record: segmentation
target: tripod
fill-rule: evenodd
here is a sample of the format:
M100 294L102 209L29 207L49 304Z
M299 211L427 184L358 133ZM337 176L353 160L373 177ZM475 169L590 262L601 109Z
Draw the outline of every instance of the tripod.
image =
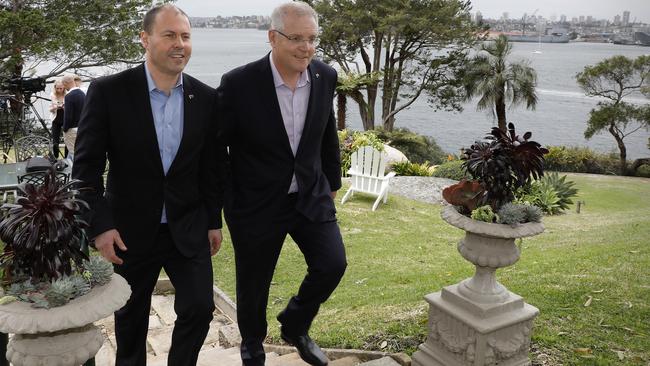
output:
M0 144L2 147L4 163L6 163L8 154L13 145L13 141L20 135L28 135L33 127L33 120L29 120L25 117L30 113L38 120L43 129L49 138L52 137L51 132L48 128L43 119L34 105L31 93L24 93L24 100L20 100L15 94L0 94ZM19 113L15 113L12 107L18 105L20 109ZM47 101L51 101L49 99L35 95L36 100L41 99Z

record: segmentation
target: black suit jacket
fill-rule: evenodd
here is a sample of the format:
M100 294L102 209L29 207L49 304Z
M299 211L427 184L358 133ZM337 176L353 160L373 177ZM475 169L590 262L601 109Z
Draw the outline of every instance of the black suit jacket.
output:
M74 89L64 96L64 112L63 131L67 131L68 129L77 127L81 116L82 109L84 105L85 96L84 92L79 89Z
M319 61L313 60L308 68L311 89L304 129L295 158L292 152L278 103L268 54L262 59L232 70L223 76L217 92L219 102L221 155L227 154L223 146L228 148L227 159L218 159L229 163L225 170L230 194L226 194L225 209L226 217L231 220L264 222L276 216L287 196L292 177L295 172L299 189L296 209L312 221L320 222L334 220L336 211L330 193L341 188L340 152L333 109L333 99L337 78L336 70Z
M78 130L73 177L82 181L83 186L91 189L83 195L91 207L89 237L93 237L112 228L118 229L130 253L141 253L154 248L164 201L169 225L175 244L183 255L190 256L209 249L207 230L221 227L220 204L214 166L211 162L215 157L206 142L208 136L216 134L215 108L216 104L214 89L183 73L184 103L184 121L183 134L179 149L167 175L164 174L152 113L144 65L114 75L98 79L90 85ZM108 158L109 168L105 188L102 176Z

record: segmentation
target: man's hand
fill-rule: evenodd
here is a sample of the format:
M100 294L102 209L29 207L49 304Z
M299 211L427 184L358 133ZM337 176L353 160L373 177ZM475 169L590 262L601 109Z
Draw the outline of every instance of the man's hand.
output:
M97 236L94 241L96 249L99 251L104 258L113 263L118 265L123 263L123 260L116 255L114 246L116 246L122 251L126 251L127 248L123 242L118 231L114 229L111 229Z
M208 230L208 237L210 244L210 250L211 256L214 256L220 249L222 241L222 234L221 229L210 229L212 230Z
M332 191L330 194L332 199L334 200L336 198L337 192L338 191Z

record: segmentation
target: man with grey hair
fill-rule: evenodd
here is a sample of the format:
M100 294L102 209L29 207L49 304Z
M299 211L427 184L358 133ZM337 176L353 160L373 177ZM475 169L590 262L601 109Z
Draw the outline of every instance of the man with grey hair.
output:
M228 161L221 169L230 192L225 195L224 209L235 251L238 325L242 336L241 355L244 366L263 366L265 359L262 343L267 335L266 309L272 276L286 236L290 235L301 251L307 264L307 272L297 293L278 316L281 336L286 342L296 347L302 359L312 365L328 365L328 359L307 333L322 303L326 301L340 282L347 265L344 246L336 219L334 199L341 186L341 168L339 147L333 110L333 97L337 80L336 70L313 58L318 40L317 15L310 6L302 2L291 2L280 5L273 11L271 28L268 33L272 51L261 59L233 70L224 75L217 91L219 104L220 142L218 162Z

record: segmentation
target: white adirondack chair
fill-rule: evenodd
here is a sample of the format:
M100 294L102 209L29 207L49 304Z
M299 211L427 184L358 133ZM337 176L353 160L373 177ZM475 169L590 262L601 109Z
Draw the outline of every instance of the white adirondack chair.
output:
M349 189L343 197L341 203L345 203L356 192L360 192L375 196L378 196L372 207L372 211L375 211L382 199L386 204L389 188L389 179L396 175L394 171L384 175L385 165L385 160L381 152L370 146L365 146L360 148L351 155L351 166L348 173L351 179L351 185Z

